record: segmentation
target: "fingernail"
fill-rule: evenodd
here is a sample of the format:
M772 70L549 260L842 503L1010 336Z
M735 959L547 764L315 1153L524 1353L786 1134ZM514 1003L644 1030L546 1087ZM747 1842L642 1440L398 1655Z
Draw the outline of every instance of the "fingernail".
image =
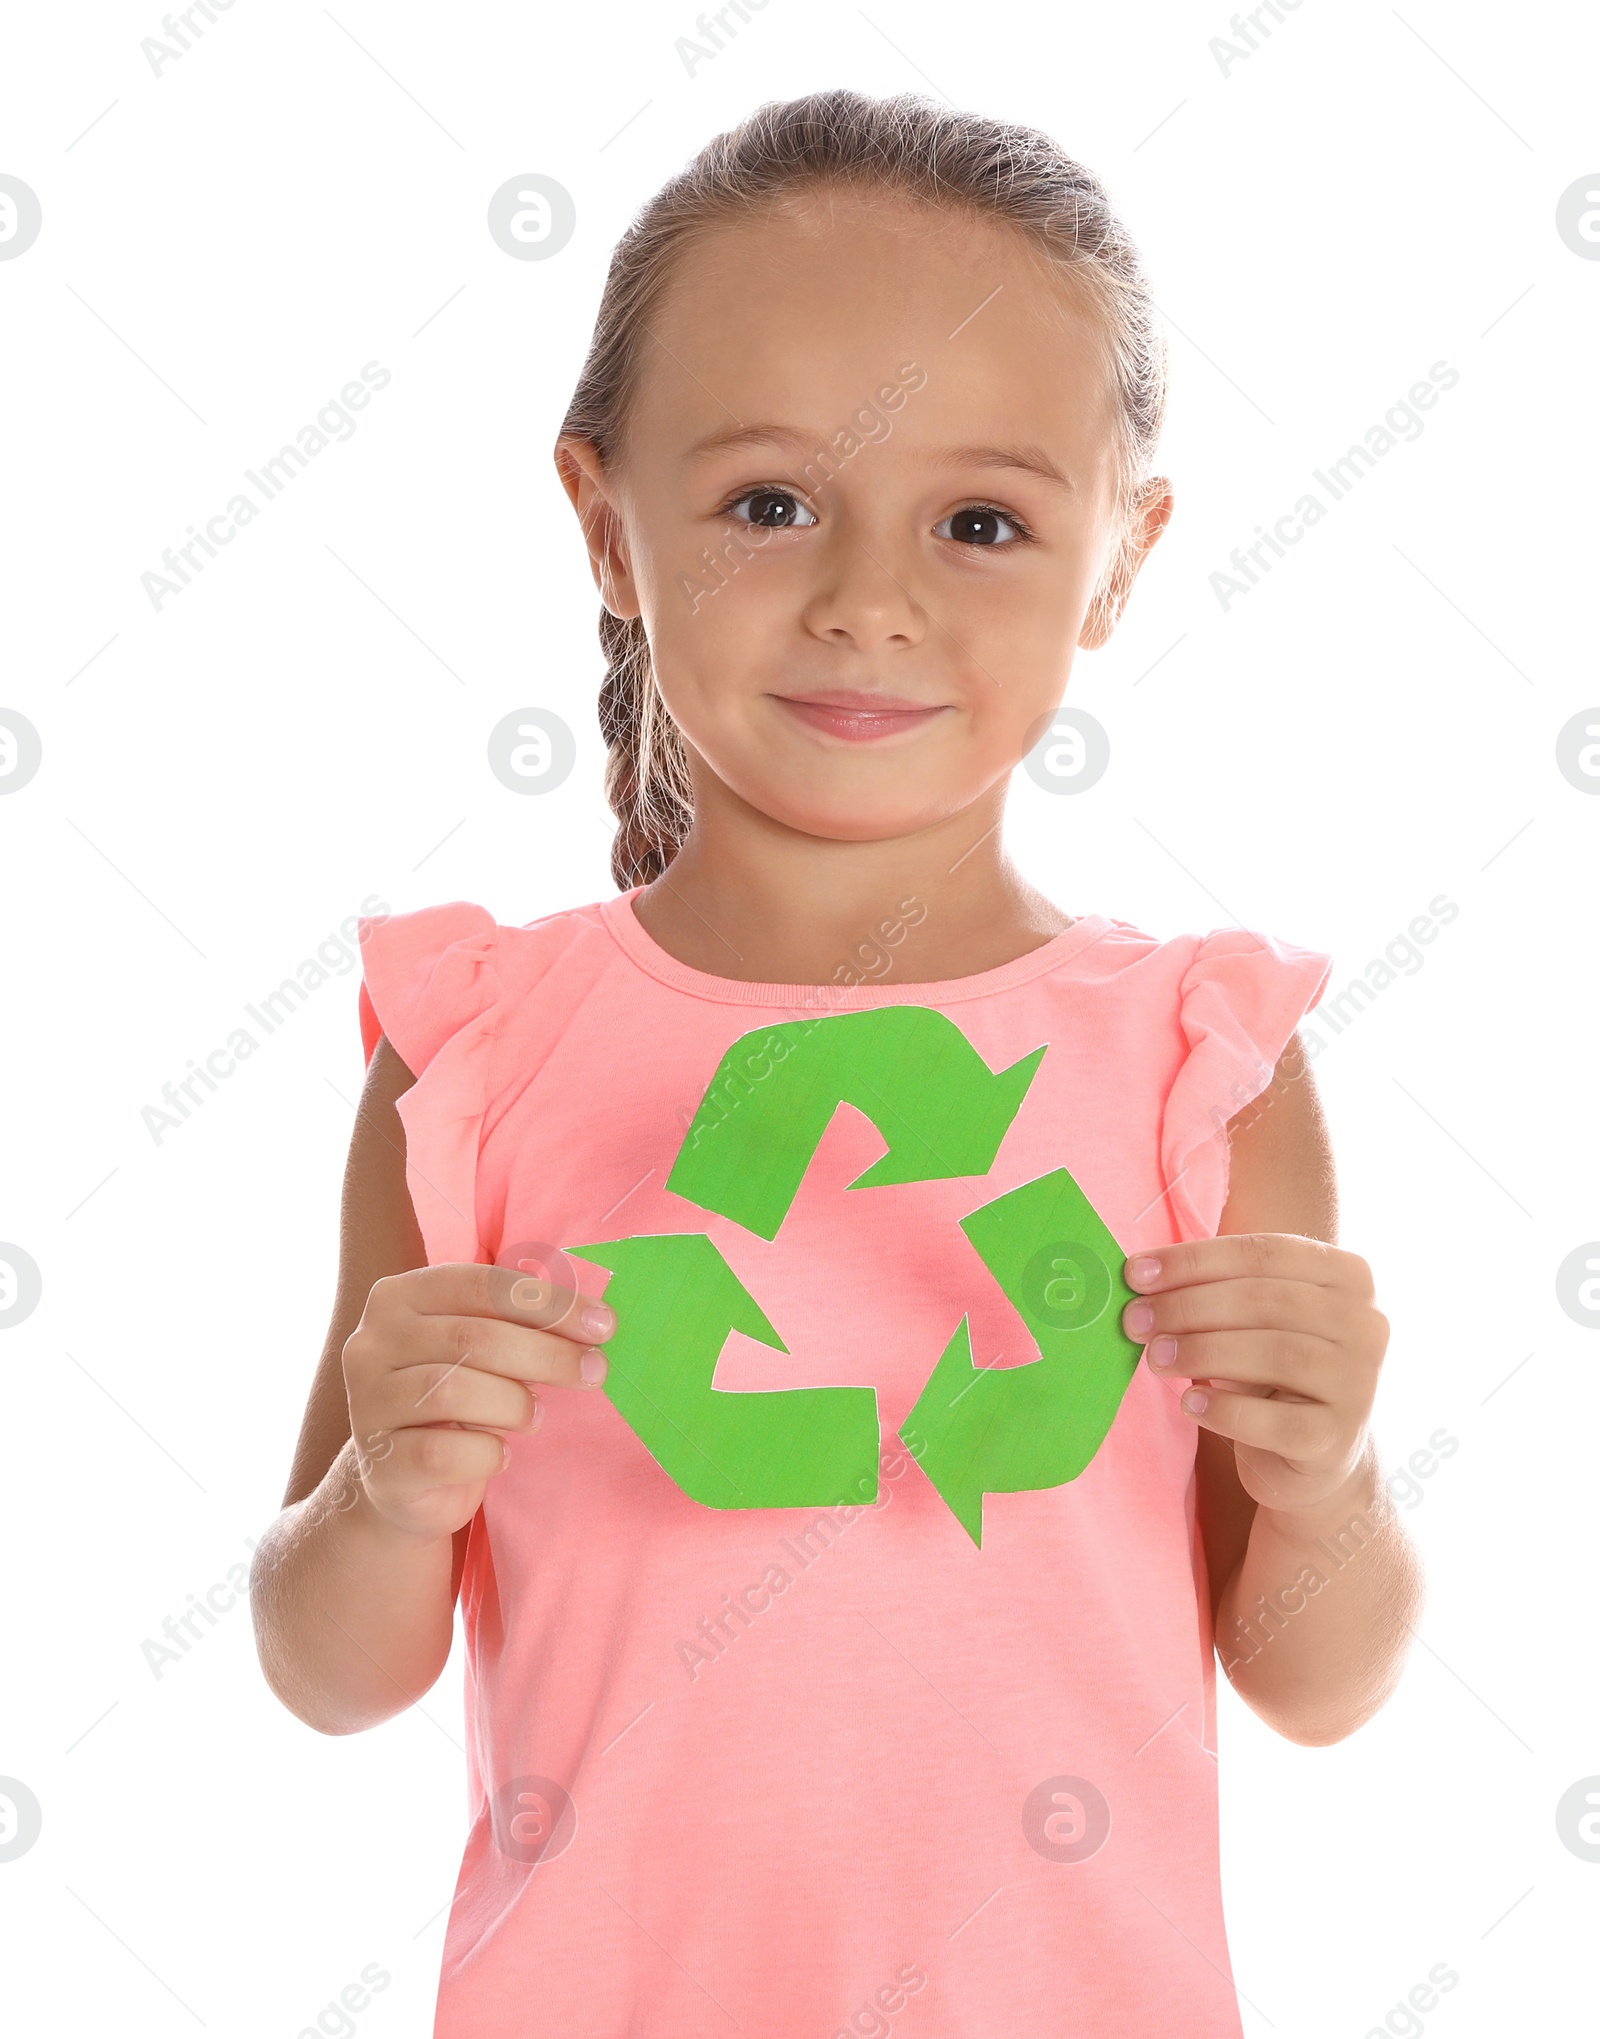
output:
M1172 1367L1176 1361L1178 1348L1177 1339L1172 1336L1162 1336L1153 1341L1148 1349L1148 1358L1152 1368L1165 1369Z
M609 1307L599 1304L595 1304L584 1308L579 1323L586 1333L596 1337L608 1337L615 1328L615 1316Z
M1139 1302L1128 1307L1124 1315L1124 1328L1129 1335L1135 1338L1141 1338L1153 1328L1155 1312L1149 1303Z
M543 1405L535 1399L530 1418L527 1426L530 1433L538 1428L542 1422L544 1413Z
M1205 1391L1192 1389L1182 1396L1182 1406L1191 1413L1197 1415L1203 1414L1209 1403L1209 1396Z
M1161 1264L1158 1258L1144 1257L1131 1261L1128 1270L1128 1278L1130 1285L1142 1287L1152 1283L1159 1278Z
M502 1439L501 1448L502 1453L500 1470L504 1471L510 1463L511 1453L508 1441Z
M605 1379L608 1369L608 1364L605 1354L595 1351L585 1351L580 1361L580 1379L584 1386L597 1384Z

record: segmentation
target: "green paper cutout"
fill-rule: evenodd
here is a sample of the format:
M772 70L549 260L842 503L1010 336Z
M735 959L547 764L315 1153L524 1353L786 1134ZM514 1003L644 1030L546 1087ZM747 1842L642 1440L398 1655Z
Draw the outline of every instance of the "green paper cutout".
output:
M754 1030L740 1037L723 1057L689 1128L665 1186L703 1208L724 1215L770 1242L775 1237L838 1104L848 1102L869 1117L887 1143L888 1151L848 1187L854 1189L953 1177L987 1175L1046 1050L1043 1045L1005 1070L992 1072L958 1027L941 1012L922 1006L890 1006Z
M1067 1484L1089 1465L1109 1429L1138 1364L1141 1347L1121 1330L1121 1311L1135 1296L1122 1277L1122 1249L1064 1167L1019 1187L962 1219L962 1229L1024 1321L1042 1357L1008 1369L976 1366L965 1316L898 1434L972 1539L981 1548L984 1493L1043 1489Z
M616 1311L617 1329L607 1346L606 1394L652 1455L693 1500L718 1508L823 1506L870 1502L877 1494L879 1435L876 1391L871 1387L822 1387L746 1392L715 1389L711 1381L729 1331L736 1329L784 1353L788 1350L711 1239L701 1233L630 1237L567 1250L612 1271L605 1298Z
M778 1232L835 1109L847 1101L873 1120L888 1149L849 1189L989 1173L1046 1047L995 1073L949 1019L928 1007L885 1007L750 1031L723 1056L666 1179L670 1190L770 1241ZM1081 1474L1103 1442L1136 1368L1141 1347L1121 1331L1121 1311L1134 1295L1122 1279L1123 1251L1067 1170L1060 1167L969 1213L961 1228L1030 1331L1041 1358L1009 1369L976 1366L965 1315L898 1434L974 1543L981 1548L984 1493L1056 1488ZM787 1347L706 1233L633 1236L566 1249L611 1271L605 1296L617 1313L604 1392L661 1467L693 1500L718 1508L822 1507L871 1502L878 1495L878 1396L870 1385L737 1392L713 1388L714 1370L732 1329L785 1353Z

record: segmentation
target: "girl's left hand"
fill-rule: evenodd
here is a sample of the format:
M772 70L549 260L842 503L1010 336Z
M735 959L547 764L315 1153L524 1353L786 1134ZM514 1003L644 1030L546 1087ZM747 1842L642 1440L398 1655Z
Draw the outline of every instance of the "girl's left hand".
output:
M1375 1305L1371 1271L1362 1258L1308 1237L1276 1232L1227 1235L1139 1252L1125 1262L1124 1278L1141 1296L1123 1310L1123 1329L1146 1347L1146 1360L1159 1376L1191 1378L1181 1404L1203 1427L1233 1441L1241 1483L1259 1505L1287 1513L1314 1511L1348 1481L1365 1454L1369 1418L1391 1327Z

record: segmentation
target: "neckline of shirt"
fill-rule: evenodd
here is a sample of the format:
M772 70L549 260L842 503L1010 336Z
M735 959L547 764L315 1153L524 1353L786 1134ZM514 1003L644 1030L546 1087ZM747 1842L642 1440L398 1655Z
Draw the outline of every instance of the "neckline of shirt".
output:
M992 996L1047 974L1073 960L1113 929L1114 922L1099 913L1080 916L1058 935L1018 957L986 971L952 979L893 982L786 984L748 981L718 976L680 962L651 938L634 911L634 902L644 888L642 884L599 904L600 919L629 959L655 979L690 995L727 1004L803 1007L807 1010L849 1010L897 1003L944 1004Z

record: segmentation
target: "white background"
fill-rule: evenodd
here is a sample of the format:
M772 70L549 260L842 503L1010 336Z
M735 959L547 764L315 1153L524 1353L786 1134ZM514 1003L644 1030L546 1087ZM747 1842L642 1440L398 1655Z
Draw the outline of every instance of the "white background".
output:
M1220 7L855 7L775 0L691 77L674 46L690 15L618 1L587 9L238 2L156 77L139 44L161 30L152 4L17 10L0 79L0 166L40 195L41 238L0 270L6 651L0 697L41 731L43 769L0 808L10 978L0 1230L43 1268L43 1303L3 1339L7 1667L0 1761L44 1806L38 1845L0 1870L14 2030L296 2036L372 1962L393 1980L353 2022L362 2039L427 2032L465 1819L458 1658L424 1704L362 1737L319 1738L264 1688L243 1599L157 1679L141 1647L235 1566L276 1512L333 1289L339 1180L362 1072L354 973L337 976L159 1144L140 1115L373 893L396 911L461 897L513 923L609 894L593 589L548 455L589 331L610 246L632 212L695 148L761 101L828 86L927 91L1048 129L1104 177L1143 249L1173 335L1174 400L1163 456L1180 505L1112 645L1080 660L1069 695L1110 731L1112 767L1094 789L1060 798L1017 775L1009 837L1028 873L1070 912L1104 911L1164 935L1239 922L1333 954L1342 986L1443 893L1460 914L1317 1058L1341 1172L1344 1244L1370 1259L1394 1331L1376 1421L1391 1466L1443 1427L1459 1447L1407 1495L1431 1593L1400 1693L1352 1740L1320 1752L1279 1741L1222 1690L1224 1893L1247 2034L1552 2031L1588 2002L1599 1869L1561 1844L1556 1801L1600 1766L1590 1537L1600 1338L1558 1306L1556 1266L1600 1231L1593 1073L1596 799L1556 771L1557 731L1600 699L1593 643L1596 263L1562 245L1556 200L1600 163L1593 113L1600 21L1589 9L1306 2L1223 74ZM139 579L372 359L393 381L192 586L154 611ZM1224 610L1208 579L1440 360L1460 382L1288 558ZM575 198L577 233L550 261L512 261L484 228L489 193L526 171L555 177ZM491 725L536 704L572 725L579 760L559 791L522 798L486 770ZM1392 2009L1440 1961L1461 1979L1414 2027Z

